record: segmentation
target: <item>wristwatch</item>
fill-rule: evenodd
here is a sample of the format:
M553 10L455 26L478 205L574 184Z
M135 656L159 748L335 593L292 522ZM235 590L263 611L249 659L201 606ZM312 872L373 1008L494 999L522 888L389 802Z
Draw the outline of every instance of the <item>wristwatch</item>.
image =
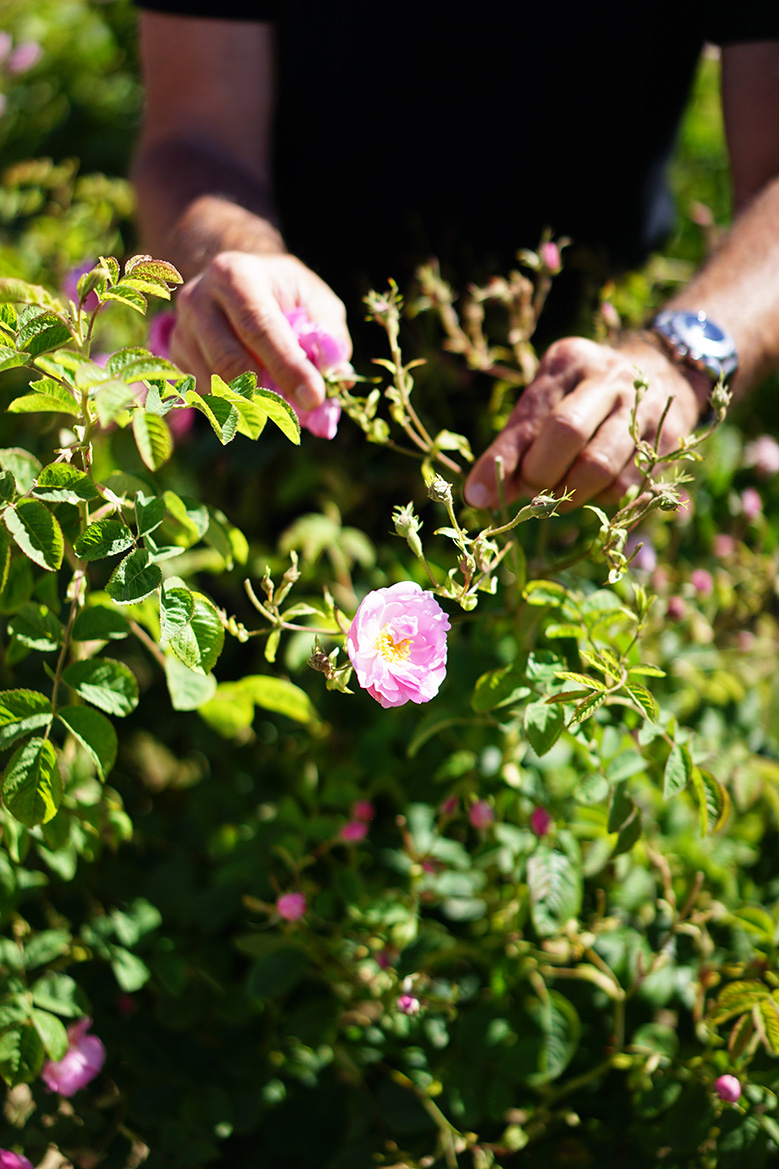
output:
M738 368L738 356L733 339L725 329L711 321L704 311L693 312L668 309L661 311L650 324L650 330L657 335L675 360L705 374L713 385L721 381L725 386L731 381Z

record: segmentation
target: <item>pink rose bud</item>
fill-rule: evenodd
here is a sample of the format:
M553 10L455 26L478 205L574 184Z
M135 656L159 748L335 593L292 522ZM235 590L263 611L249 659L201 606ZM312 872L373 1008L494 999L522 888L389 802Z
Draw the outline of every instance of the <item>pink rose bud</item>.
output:
M548 241L540 246L540 254L543 264L551 273L556 273L561 270L562 264L560 251L557 245L553 241Z
M34 1169L32 1163L24 1156L13 1152L9 1150L0 1149L0 1169Z
M38 42L28 41L21 43L11 51L6 63L7 69L9 73L18 75L27 71L37 64L44 52Z
M744 461L746 466L753 466L760 477L767 477L779 473L779 443L771 435L763 435L746 445Z
M291 892L280 895L276 902L276 909L279 914L284 920L291 921L297 920L305 914L307 907L307 901L305 895L299 892Z
M398 952L390 948L386 948L376 953L375 960L382 970L390 968L397 960L398 956Z
M698 593L704 596L710 595L713 589L713 578L710 572L704 569L695 569L691 574L690 580L692 585Z
M494 811L490 805L485 801L479 801L473 803L469 809L469 819L472 826L478 829L484 829L493 823L495 816Z
M367 800L357 800L352 807L352 815L354 819L369 822L375 817L375 808L371 801Z
M91 1018L85 1017L67 1028L69 1043L68 1051L60 1061L46 1061L41 1072L41 1077L49 1090L58 1092L64 1096L71 1096L84 1087L96 1077L102 1068L106 1058L106 1051L100 1039L95 1036L87 1034L92 1024Z
M741 493L741 511L745 518L750 522L756 519L762 512L762 500L756 488L748 487Z
M553 819L549 812L544 808L539 806L534 809L530 818L530 826L533 833L539 838L545 836L548 832L553 823Z
M442 802L440 806L440 811L444 816L451 817L457 812L459 805L459 799L456 795L452 795Z
M433 875L435 875L442 871L444 866L438 860L427 858L421 862L421 866L424 872Z
M447 647L446 634L450 627L449 619L434 596L413 582L402 582L369 593L358 608L347 635L347 650L359 684L384 708L399 706L407 702L424 703L436 696L446 673Z
M410 994L406 993L398 997L396 1004L398 1010L407 1015L412 1016L419 1013L421 1005L419 999Z
M734 1103L738 1101L742 1093L742 1087L737 1077L731 1074L724 1074L717 1079L714 1086L715 1093L720 1099L729 1103Z
M721 533L714 536L713 547L714 555L719 559L726 559L732 555L736 548L736 542L735 538L727 534Z
M667 604L667 616L672 620L680 620L684 617L686 610L686 605L683 598L675 595L669 598Z
M352 843L357 842L365 838L369 830L367 822L356 820L351 820L341 827L339 834L341 840L348 843Z

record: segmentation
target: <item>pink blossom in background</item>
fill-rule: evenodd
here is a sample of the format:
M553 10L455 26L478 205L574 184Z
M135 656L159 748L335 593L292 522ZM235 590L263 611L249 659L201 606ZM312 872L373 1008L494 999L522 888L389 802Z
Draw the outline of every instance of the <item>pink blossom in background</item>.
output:
M106 1052L103 1044L96 1036L87 1034L92 1024L91 1018L85 1017L68 1027L69 1049L60 1061L47 1061L41 1072L41 1077L49 1090L58 1092L64 1096L71 1096L84 1087L101 1071L106 1058Z
M348 843L353 843L358 842L366 837L369 827L366 822L358 820L351 820L341 827L339 834L341 840Z
M667 604L667 616L672 620L680 620L684 617L686 610L686 603L682 597L676 595L669 598Z
M24 1156L5 1149L0 1149L0 1169L34 1169L32 1163Z
M674 519L678 524L685 525L691 521L695 508L694 500L686 490L683 489L678 492L680 501L678 507L674 514Z
M375 816L375 808L371 801L367 800L357 800L352 807L352 817L357 820L362 821L371 821Z
M694 570L691 574L690 580L693 587L698 593L704 596L710 595L713 590L714 584L712 574L705 569L700 568Z
M27 41L19 44L11 51L6 62L6 67L9 73L17 75L27 71L36 65L43 55L43 50L37 42Z
M755 634L747 630L742 630L738 632L736 641L739 651L743 653L748 653L752 651L757 640Z
M394 965L399 955L395 949L388 947L379 951L375 955L375 960L379 967L383 970L387 969Z
M95 266L95 261L88 260L65 274L62 288L63 294L77 305L78 301L78 282L81 277L92 270ZM92 312L97 308L99 303L96 293L93 291L88 294L84 302L83 307L86 312Z
M756 519L762 512L762 500L758 491L752 487L748 487L742 492L740 501L742 514L750 522Z
M742 1093L742 1088L740 1082L737 1077L731 1074L724 1074L717 1079L714 1086L715 1093L724 1101L734 1103L738 1101Z
M619 329L621 326L621 319L616 309L610 302L606 301L601 303L600 308L601 313L604 323L608 329Z
M399 996L396 1002L397 1009L403 1013L410 1016L416 1015L420 1010L421 1005L419 999L410 994L406 993Z
M345 344L324 327L312 322L304 306L298 306L285 314L296 335L299 344L309 361L323 374L334 373L347 365L348 352ZM340 404L331 398L326 398L321 405L310 411L304 411L291 401L302 427L319 437L332 439L336 434L341 412ZM262 384L278 393L283 393L266 372Z
M305 895L299 892L291 892L280 895L276 902L276 908L279 914L284 920L291 921L297 920L305 914L307 907L307 901Z
M637 533L631 533L627 538L624 551L627 558L633 557L630 563L631 568L637 569L648 572L653 572L657 565L657 555L653 543Z
M446 674L447 647L446 634L451 627L448 617L434 596L413 582L402 582L369 593L358 608L347 635L347 650L359 684L384 708L399 706L408 702L425 703L437 694Z
M176 314L172 311L165 311L154 316L149 323L149 330L147 342L147 348L155 355L170 360L170 341L176 322Z
M543 264L547 268L553 273L559 272L562 266L561 255L557 244L551 241L548 241L540 246L540 254Z
M456 795L452 795L442 802L440 806L440 813L446 816L451 816L455 814L459 805L459 799Z
M724 533L720 533L715 536L713 542L713 551L715 556L719 559L725 559L731 556L734 552L736 548L736 541L734 537Z
M779 470L779 442L770 435L762 435L746 445L744 453L744 462L746 466L753 466L759 476L766 477L776 474Z
M549 831L553 823L553 819L551 815L545 808L538 806L533 811L530 817L530 826L533 833L539 838L545 836Z
M478 829L484 829L490 826L494 822L495 816L494 811L490 805L485 801L478 800L471 805L468 813L470 822L472 826Z

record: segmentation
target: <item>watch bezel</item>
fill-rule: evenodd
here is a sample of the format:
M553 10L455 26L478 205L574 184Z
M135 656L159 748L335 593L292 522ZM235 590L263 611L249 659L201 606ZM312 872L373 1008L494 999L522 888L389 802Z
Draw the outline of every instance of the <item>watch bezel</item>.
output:
M732 337L723 327L711 320L703 310L662 310L649 325L653 332L661 338L677 360L706 374L713 384L721 380L726 384L732 379L738 367L737 351ZM706 335L707 329L714 330L718 336Z

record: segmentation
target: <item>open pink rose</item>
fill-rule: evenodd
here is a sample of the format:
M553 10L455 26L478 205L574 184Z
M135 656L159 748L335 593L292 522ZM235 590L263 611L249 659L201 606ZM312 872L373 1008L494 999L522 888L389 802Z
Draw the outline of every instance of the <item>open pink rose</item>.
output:
M303 305L284 313L296 335L299 344L308 359L323 374L331 373L346 365L348 356L345 345L324 327L313 322ZM290 402L297 415L301 426L318 437L332 439L336 434L341 412L339 402L327 397L321 405L310 411L301 410L294 402ZM264 385L278 393L283 391L265 373Z
M425 703L436 695L445 676L447 653L446 633L450 628L449 619L434 596L413 582L403 582L368 593L358 608L347 635L347 650L360 686L365 689L385 708L403 705L407 702Z
M0 1169L34 1169L32 1163L24 1156L5 1149L0 1149Z
M91 1018L85 1017L67 1028L69 1043L68 1051L60 1061L47 1061L41 1072L41 1077L49 1090L58 1092L64 1096L71 1096L84 1087L100 1072L105 1061L106 1053L103 1043L95 1036L87 1034L92 1024Z

